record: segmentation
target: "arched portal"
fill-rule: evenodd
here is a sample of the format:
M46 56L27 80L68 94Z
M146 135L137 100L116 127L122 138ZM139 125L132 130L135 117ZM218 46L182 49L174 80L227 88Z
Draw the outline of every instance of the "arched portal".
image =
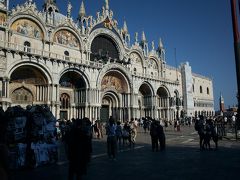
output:
M170 105L169 98L169 94L166 88L164 87L160 87L159 89L158 87L157 94L157 101L156 103L158 111L158 117L163 120L164 118L164 120L168 120L169 116L169 109Z
M152 96L153 94L151 88L148 83L144 83L140 86L138 94L138 102L139 110L137 114L138 114L139 118L142 117L151 117L153 116L152 111L152 105L153 107L152 100Z
M111 116L117 120L124 121L128 120L130 116L129 113L130 113L129 106L130 102L129 89L129 85L127 80L123 73L117 70L110 70L110 71L106 73L102 79L101 84L101 90L103 95L102 98L101 117L99 117L103 120L106 120Z
M26 107L26 105L39 104L47 104L47 102L49 98L49 93L48 95L49 89L48 82L47 78L43 72L37 68L33 66L29 65L24 65L15 69L12 73L10 77L9 90L10 88L10 97L12 101L12 105L19 105L23 107Z
M120 104L118 96L113 92L109 91L103 96L102 101L102 105L100 113L100 117L102 121L107 121L111 115L115 120L119 120L120 119L119 114L119 104Z
M86 97L87 93L86 92L86 83L84 79L80 73L72 70L69 70L62 75L59 81L60 87L59 92L60 90L60 100L61 104L60 109L60 119L81 118L85 117Z

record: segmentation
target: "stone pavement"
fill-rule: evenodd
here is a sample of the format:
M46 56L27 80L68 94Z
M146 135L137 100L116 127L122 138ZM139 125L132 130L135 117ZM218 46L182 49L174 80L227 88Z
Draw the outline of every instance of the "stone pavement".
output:
M93 180L97 179L112 180L129 180L142 179L153 180L157 179L162 180L193 180L216 179L220 180L233 179L233 178L238 179L240 174L240 142L238 141L223 140L219 142L219 151L200 151L198 144L198 134L190 127L183 127L181 132L174 132L171 127L166 131L167 143L167 147L165 152L151 152L150 138L149 133L138 132L137 144L134 149L125 148L118 153L117 161L112 161L107 158L106 151L106 139L99 140L95 139L93 141L93 157L88 169L88 174L82 178L85 180ZM51 165L37 168L31 171L22 171L12 172L13 179L20 180L26 180L30 179L37 180L67 180L67 174L68 162L63 160L56 165Z

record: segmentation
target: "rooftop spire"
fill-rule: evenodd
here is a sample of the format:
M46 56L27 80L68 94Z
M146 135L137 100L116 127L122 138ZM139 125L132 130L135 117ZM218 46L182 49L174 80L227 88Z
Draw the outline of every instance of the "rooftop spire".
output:
M146 42L147 41L146 38L144 30L142 33L142 42Z
M123 27L123 31L124 33L128 33L128 29L126 21L124 21Z
M105 6L106 10L109 10L109 0L105 0L106 8Z
M70 1L68 1L67 12L67 17L70 18L72 9L72 5L71 5Z
M163 49L163 45L161 37L159 40L159 44L158 47L159 49Z
M79 12L79 18L84 17L86 16L86 12L84 4L84 2L82 1Z

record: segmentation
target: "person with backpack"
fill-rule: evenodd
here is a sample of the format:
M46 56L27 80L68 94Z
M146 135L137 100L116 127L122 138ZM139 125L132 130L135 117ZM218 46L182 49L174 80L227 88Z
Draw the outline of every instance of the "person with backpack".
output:
M122 129L121 122L119 121L117 122L116 131L116 138L119 148L121 147L122 135Z

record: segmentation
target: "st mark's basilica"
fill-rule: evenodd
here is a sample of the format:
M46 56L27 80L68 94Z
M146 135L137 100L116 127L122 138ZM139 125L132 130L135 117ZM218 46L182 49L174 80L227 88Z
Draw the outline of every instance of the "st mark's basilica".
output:
M58 119L66 119L87 117L94 119L108 120L109 115L121 121L148 116L158 119L174 120L179 117L205 115L210 116L214 114L214 107L213 84L212 79L193 73L189 62L184 62L177 69L166 64L164 43L160 40L156 44L148 42L144 32L134 34L134 41L131 45L130 36L126 21L121 28L118 21L114 19L114 12L110 9L108 0L104 4L100 11L96 13L96 17L86 15L84 3L79 4L78 18L74 20L71 15L72 7L70 2L66 8L67 14L62 14L57 6L60 1L52 0L43 0L43 9L39 10L33 0L27 0L24 4L16 5L10 9L8 0L0 0L0 105L5 110L10 106L20 105L24 108L28 105L47 105Z

